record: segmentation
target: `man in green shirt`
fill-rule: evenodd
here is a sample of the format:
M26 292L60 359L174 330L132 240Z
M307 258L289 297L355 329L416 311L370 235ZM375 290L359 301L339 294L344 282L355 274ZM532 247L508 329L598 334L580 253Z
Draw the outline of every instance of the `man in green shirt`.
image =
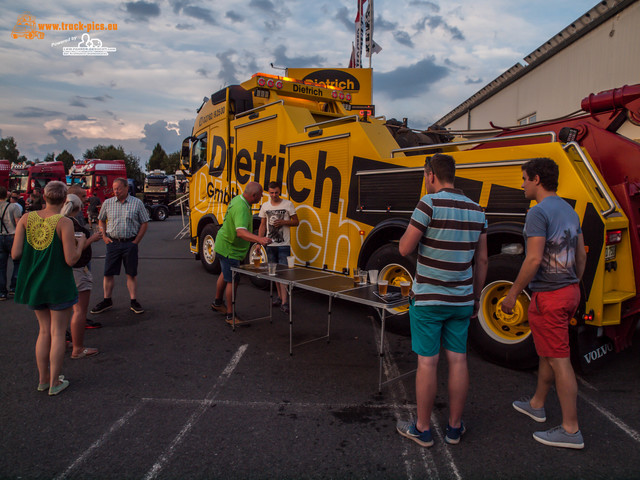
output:
M262 237L252 234L253 217L251 210L251 205L259 202L262 197L262 186L256 182L249 182L242 195L235 196L229 204L222 226L217 233L214 250L221 266L221 273L217 280L215 300L210 307L215 310L225 313L227 323L233 324L232 303L232 290L231 286L232 278L231 267L238 266L245 257L252 242L267 246L272 240L267 237ZM222 300L223 293L226 300L226 307Z

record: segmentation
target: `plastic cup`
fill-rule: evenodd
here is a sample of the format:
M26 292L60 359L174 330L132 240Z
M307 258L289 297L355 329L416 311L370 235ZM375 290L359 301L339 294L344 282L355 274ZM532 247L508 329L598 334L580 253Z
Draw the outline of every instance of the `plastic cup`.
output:
M404 281L400 282L401 291L401 295L404 297L408 296L410 291L411 286L411 282L407 281Z
M354 282L354 286L358 286L360 283L360 275L358 271L354 272L353 278Z
M360 281L359 284L362 285L366 285L367 283L367 271L363 270L359 270Z
M387 280L379 280L378 283L378 293L381 295L385 295L387 294L388 282Z
M268 266L268 275L273 276L277 275L276 274L277 263L269 263Z
M368 271L370 283L372 284L376 284L378 280L378 270L370 270Z
M287 256L287 263L289 268L294 268L295 264L295 257L293 256Z
M253 263L255 267L259 267L261 262L261 258L259 257L254 257L253 259Z

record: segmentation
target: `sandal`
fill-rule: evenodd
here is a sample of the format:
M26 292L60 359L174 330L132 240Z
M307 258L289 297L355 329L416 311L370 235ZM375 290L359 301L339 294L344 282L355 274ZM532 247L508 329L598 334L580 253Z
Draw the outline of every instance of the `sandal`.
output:
M99 353L98 349L94 348L84 348L81 353L77 355L73 355L72 353L71 358L73 359L79 359L87 357L93 356Z

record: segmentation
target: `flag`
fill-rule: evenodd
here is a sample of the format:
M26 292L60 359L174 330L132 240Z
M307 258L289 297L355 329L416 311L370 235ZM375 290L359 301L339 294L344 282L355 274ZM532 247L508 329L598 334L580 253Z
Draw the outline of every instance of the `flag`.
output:
M364 40L365 46L366 56L371 57L374 53L378 53L383 49L373 40L374 24L374 13L373 0L369 0L368 8L367 9L364 18L365 31L364 35L365 41Z
M353 43L352 44L352 49L351 56L349 61L348 68L355 68L355 47Z
M357 13L355 21L355 57L354 68L361 68L362 66L361 57L362 59L363 33L363 5L368 0L357 0Z

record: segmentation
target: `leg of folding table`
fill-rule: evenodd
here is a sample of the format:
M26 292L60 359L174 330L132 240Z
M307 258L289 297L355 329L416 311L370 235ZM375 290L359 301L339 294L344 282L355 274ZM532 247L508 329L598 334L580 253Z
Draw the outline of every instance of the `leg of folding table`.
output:
M291 282L287 287L288 292L289 306L289 314L290 336L290 355L291 357L293 353L292 350L292 334L293 324L292 317L293 313L292 296L293 285Z
M379 388L378 390L381 394L382 386L382 374L383 370L384 348L384 343L385 321L385 317L386 309L382 308L381 321L381 334L379 352Z

